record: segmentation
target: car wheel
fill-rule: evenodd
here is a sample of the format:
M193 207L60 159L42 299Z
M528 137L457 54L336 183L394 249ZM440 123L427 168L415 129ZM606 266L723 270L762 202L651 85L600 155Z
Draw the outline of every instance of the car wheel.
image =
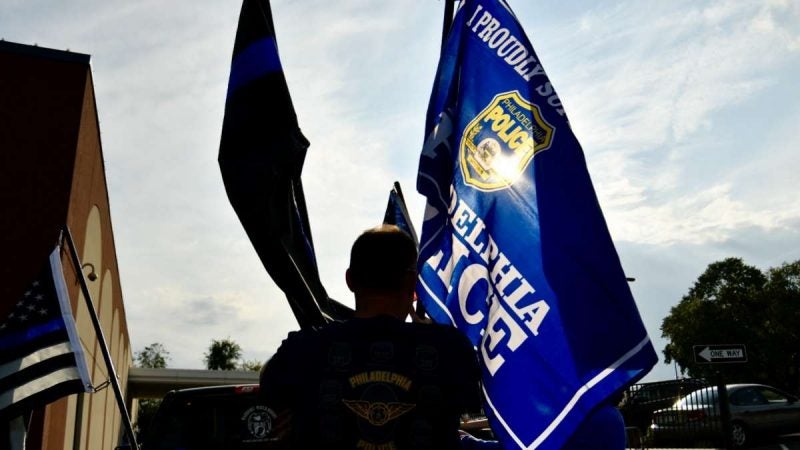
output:
M731 426L732 428L732 432L731 439L732 443L735 448L744 448L748 442L748 431L746 427L743 423L739 422L733 422Z

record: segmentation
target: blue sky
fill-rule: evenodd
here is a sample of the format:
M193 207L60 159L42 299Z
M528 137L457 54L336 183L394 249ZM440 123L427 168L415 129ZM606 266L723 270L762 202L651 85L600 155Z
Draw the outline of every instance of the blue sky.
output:
M560 97L583 149L598 196L626 272L637 279L630 286L659 354L665 343L659 323L709 263L734 255L764 270L800 258L797 131L800 116L800 4L791 0L562 2L509 0ZM230 0L107 2L98 1L6 0L0 12L0 36L6 40L90 54L126 312L134 351L159 341L172 353L171 367L199 368L211 339L230 337L241 344L247 359L266 360L296 323L283 296L265 273L226 198L216 161L232 46L241 2ZM443 10L443 0L405 0L401 2L272 0L279 49L301 127L311 142L303 177L322 280L332 298L353 304L343 280L350 244L361 230L380 222L392 181L400 180L417 226L421 223L423 202L414 187L427 103L436 67ZM647 379L673 378L674 367L659 363Z

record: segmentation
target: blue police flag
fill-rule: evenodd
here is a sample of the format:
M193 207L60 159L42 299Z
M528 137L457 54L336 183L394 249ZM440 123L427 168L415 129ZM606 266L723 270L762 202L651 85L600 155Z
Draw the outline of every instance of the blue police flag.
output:
M591 411L645 375L658 360L629 288L595 194L580 145L573 134L560 101L526 35L507 3L502 0L465 0L460 3L441 57L426 118L425 140L420 159L417 190L428 199L420 242L418 294L429 315L436 321L456 325L473 341L482 362L486 413L504 448L560 448Z

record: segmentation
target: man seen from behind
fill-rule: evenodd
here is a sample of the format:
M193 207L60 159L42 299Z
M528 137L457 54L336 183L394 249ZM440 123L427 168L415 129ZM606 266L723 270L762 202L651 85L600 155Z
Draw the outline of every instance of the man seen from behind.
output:
M447 450L459 448L459 429L461 414L479 412L481 404L479 386L480 373L473 347L460 331L450 326L405 321L413 309L417 254L416 244L411 237L394 225L385 225L363 232L353 244L346 281L355 298L354 319L329 324L319 329L306 329L290 333L262 371L260 385L265 401L290 420L287 439L290 448L360 449L379 448Z

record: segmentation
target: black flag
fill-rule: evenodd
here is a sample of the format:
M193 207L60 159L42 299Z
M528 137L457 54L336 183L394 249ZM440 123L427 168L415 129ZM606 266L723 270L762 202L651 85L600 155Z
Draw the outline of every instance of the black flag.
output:
M406 233L410 235L419 249L419 240L410 217L399 182L395 181L390 192L384 216L383 223L397 226ZM421 318L426 316L425 309L421 302L416 302L416 314Z
M389 195L387 206L384 217L383 223L388 224L395 225L405 232L410 235L419 247L419 241L408 212L402 191L399 182L395 181Z
M330 320L337 320L350 316L351 310L328 297L319 277L301 181L301 172L309 142L300 130L279 58L270 6L268 0L243 0L233 52L219 154L219 164L228 197L267 272L286 295L301 328L320 326Z

